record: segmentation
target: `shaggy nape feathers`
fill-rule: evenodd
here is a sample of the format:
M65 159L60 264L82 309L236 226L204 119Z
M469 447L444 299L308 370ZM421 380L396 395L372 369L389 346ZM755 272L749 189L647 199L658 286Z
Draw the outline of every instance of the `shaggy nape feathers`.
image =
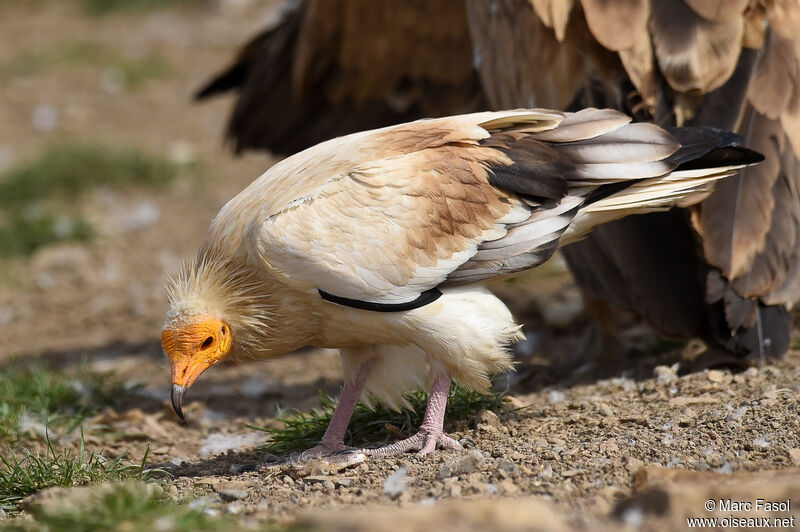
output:
M262 339L272 331L272 324L276 316L278 306L272 297L271 291L264 289L270 282L254 268L241 259L222 256L212 251L201 250L193 262L184 263L176 275L170 277L167 288L168 306L164 328L176 328L191 324L197 317L214 316L228 323L234 334L235 345L247 353L264 352Z

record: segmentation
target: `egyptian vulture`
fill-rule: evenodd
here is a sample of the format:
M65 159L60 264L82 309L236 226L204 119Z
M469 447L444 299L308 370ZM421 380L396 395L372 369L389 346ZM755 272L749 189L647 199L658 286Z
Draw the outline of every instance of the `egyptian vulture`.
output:
M340 349L345 385L329 427L311 456L340 451L352 411L362 393L395 407L403 404L403 394L427 381L431 393L421 430L410 438L366 453L377 456L460 446L443 433L443 420L451 379L472 390L487 391L491 375L512 369L508 346L522 336L507 307L480 283L532 268L547 260L559 247L584 237L594 226L630 214L688 205L706 197L714 181L761 160L760 154L739 146L740 138L721 130L679 127L669 133L651 124L631 124L629 117L616 111L589 108L572 114L536 109L478 113L418 121L329 140L278 162L224 206L214 220L195 260L171 282L162 342L171 365L173 407L181 416L184 393L203 371L223 359L239 356L273 358L307 345Z
M711 126L739 132L750 146L766 154L769 163L749 168L736 177L718 183L710 198L694 208L626 218L606 225L564 252L578 283L591 298L637 314L665 336L702 339L713 348L738 357L780 355L789 347L789 310L800 297L800 58L800 0L423 0L390 3L367 0L305 0L292 3L280 24L258 36L244 48L235 62L201 91L203 97L237 87L241 92L227 130L238 150L256 148L289 154L336 135L423 117L518 107L545 107L573 110L589 107L611 107L660 126Z

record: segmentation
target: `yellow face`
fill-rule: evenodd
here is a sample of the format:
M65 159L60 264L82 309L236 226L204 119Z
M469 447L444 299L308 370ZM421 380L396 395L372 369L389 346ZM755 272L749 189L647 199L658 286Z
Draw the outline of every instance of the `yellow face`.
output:
M172 382L172 402L177 414L183 419L183 413L181 408L183 395L202 372L228 355L231 349L233 342L232 334L229 326L220 319L210 316L203 316L191 324L175 328L167 328L162 331L162 345L170 361Z

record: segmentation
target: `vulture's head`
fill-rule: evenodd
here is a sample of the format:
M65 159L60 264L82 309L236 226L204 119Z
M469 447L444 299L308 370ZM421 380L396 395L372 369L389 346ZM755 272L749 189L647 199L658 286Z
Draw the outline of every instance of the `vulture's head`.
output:
M176 413L183 419L182 402L184 393L194 382L201 373L230 354L233 344L233 336L230 326L222 319L213 315L198 314L184 317L177 321L166 323L161 335L162 344L170 363L171 369L172 391L171 395L172 403Z
M180 273L169 281L167 290L168 304L165 323L161 334L162 345L171 365L172 403L176 413L183 419L182 402L187 390L204 371L217 363L235 355L259 350L264 341L264 336L269 334L274 308L268 295L263 292L263 285L250 268L245 265L227 260L216 260L201 256L193 263L183 268Z

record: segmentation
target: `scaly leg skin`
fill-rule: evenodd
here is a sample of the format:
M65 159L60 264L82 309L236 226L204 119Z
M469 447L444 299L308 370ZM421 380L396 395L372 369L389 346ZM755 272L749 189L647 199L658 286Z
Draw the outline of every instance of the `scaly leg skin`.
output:
M334 454L354 448L344 445L344 438L355 407L360 397L365 383L376 361L374 357L362 364L352 382L345 382L341 395L328 426L320 442L314 447L300 454L298 460L304 461Z
M404 453L415 449L421 455L425 455L434 451L437 446L443 449L461 449L461 445L456 441L443 433L443 426L444 418L451 380L451 376L439 370L431 390L424 418L418 433L407 439L375 449L369 449L361 451L371 457L386 457Z

